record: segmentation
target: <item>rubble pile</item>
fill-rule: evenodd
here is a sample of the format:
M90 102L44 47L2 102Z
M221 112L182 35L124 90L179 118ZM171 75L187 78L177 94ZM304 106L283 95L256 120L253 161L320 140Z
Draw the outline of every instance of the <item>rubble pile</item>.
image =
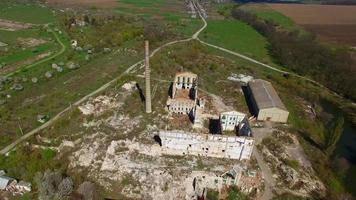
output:
M97 116L106 111L119 107L120 104L117 102L115 98L103 95L97 97L96 98L89 101L85 104L78 107L82 114L87 115L91 115L93 114Z

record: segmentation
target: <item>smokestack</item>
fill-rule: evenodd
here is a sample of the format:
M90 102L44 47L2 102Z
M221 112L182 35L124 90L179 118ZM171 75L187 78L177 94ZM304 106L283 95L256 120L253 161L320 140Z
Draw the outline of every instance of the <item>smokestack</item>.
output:
M146 109L146 113L150 113L152 112L151 103L151 96L150 79L150 75L149 58L149 41L146 40L145 43L145 86L145 97Z

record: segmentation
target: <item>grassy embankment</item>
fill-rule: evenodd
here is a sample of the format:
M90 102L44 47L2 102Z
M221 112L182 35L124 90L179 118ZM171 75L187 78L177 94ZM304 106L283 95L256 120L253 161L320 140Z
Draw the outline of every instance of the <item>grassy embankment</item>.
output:
M266 4L246 4L240 7L243 10L248 11L258 16L259 18L272 21L280 26L284 29L287 30L291 31L296 30L302 31L303 29L294 23L293 20L282 14L278 12L277 12L271 8Z

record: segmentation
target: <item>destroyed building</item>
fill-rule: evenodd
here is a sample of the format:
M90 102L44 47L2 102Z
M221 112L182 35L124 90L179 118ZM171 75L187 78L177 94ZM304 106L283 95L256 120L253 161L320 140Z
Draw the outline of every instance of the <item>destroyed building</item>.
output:
M239 124L246 116L245 114L240 112L234 111L227 111L229 112L224 112L220 113L220 119L221 129L224 131L232 131L236 130L236 128Z
M173 82L172 89L171 97L168 99L167 104L168 111L172 113L179 114L193 114L195 111L195 107L197 103L197 75L193 73L187 72L181 72L176 74Z
M229 136L219 135L208 135L189 133L184 132L175 130L176 131L160 131L158 135L160 139L160 145L162 146L162 150L164 154L173 155L192 155L209 157L224 158L234 159L241 160L246 160L250 159L252 153L254 142L254 138L244 137Z
M279 97L276 91L273 87L271 83L267 81L259 79L254 80L248 83L248 87L249 99L253 108L255 114L258 120L263 121L270 121L277 122L286 123L288 118L289 113L285 106Z
M187 182L191 182L191 184L185 184L187 185L186 190L186 199L193 200L198 199L198 197L206 196L206 193L207 189L211 189L221 191L224 187L229 186L233 186L233 185L237 186L239 184L242 173L242 169L239 165L235 165L228 171L224 173L219 175L215 173L211 172L199 171L193 171L186 179Z
M219 122L220 120L220 126L222 131L236 131L239 136L251 136L251 130L248 121L246 117L246 114L236 111L226 111L228 112L224 112L220 113Z

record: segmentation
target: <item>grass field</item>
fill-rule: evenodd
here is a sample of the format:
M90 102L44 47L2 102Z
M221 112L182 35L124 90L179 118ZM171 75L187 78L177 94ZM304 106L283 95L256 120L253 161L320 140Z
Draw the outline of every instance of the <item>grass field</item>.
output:
M0 57L0 63L12 64L13 63L27 59L49 51L50 50L56 50L57 45L56 45L52 43L48 43L37 46L25 49L21 49L13 52L7 56Z
M51 10L46 7L38 6L40 5L28 4L14 4L7 2L3 2L1 3L0 4L0 18L5 19L22 22L37 24L42 24L54 22L55 18L54 15Z
M270 20L281 26L283 28L289 30L294 30L299 29L295 23L294 24L293 20L277 11L276 11L271 8L266 4L247 4L240 7L240 8L246 11L253 12L251 13L255 14L262 19L269 20Z
M209 20L207 28L200 37L205 41L216 45L221 46L230 50L238 52L256 59L264 63L273 64L269 56L267 51L268 43L264 37L257 32L251 27L244 23L240 22L236 20Z
M142 0L133 1L129 0L118 0L118 3L115 9L117 13L122 14L140 16L147 18L152 17L158 19L164 19L168 20L177 21L181 17L188 17L186 7L184 1L174 0L154 0L150 1Z

